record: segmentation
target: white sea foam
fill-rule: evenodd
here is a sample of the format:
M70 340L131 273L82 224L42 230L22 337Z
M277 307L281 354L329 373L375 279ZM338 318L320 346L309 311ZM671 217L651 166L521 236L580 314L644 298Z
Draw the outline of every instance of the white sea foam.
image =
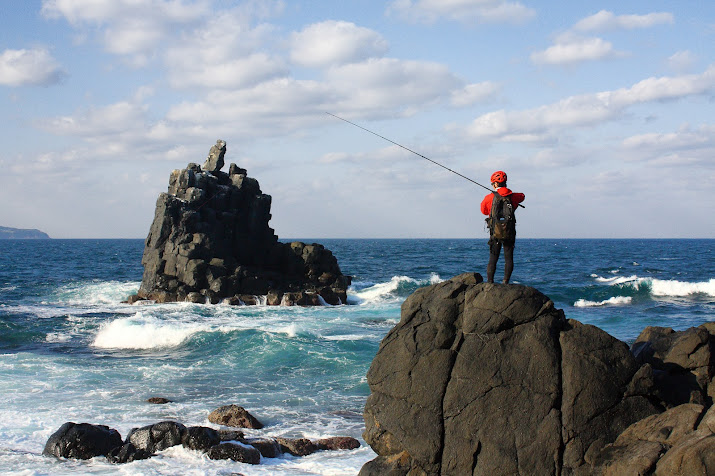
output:
M131 282L105 281L107 282L86 283L69 285L58 289L57 293L59 301L65 303L73 305L118 304L132 294L136 293L139 287L139 283Z
M595 280L600 283L605 283L613 285L617 285L627 283L637 283L641 279L634 275L627 277L623 276L617 277L607 277L595 276Z
M629 285L638 290L643 287L649 290L651 295L663 297L683 297L693 295L702 294L710 296L715 296L715 279L699 282L687 282L675 280L664 280L653 278L645 278L634 275L627 277L614 277L606 278L596 275L592 275L597 282L612 285Z
M417 284L417 281L406 276L394 276L390 281L376 284L365 289L355 292L355 296L361 304L373 303L382 300L396 292L400 285L406 283Z
M199 324L195 322L186 322L162 320L152 316L145 316L140 312L133 316L114 320L101 326L92 344L94 347L105 348L130 349L149 349L165 347L174 347L181 344L190 337L198 332L209 330L208 326Z
M421 281L405 276L393 276L390 281L373 284L366 288L356 291L348 296L348 304L376 304L382 302L393 301L401 297L396 295L400 288L404 286L412 288L434 284L444 281L438 274L432 273L428 279Z
M610 305L621 305L630 304L632 301L632 297L628 296L616 296L599 302L580 299L574 303L574 307L596 307Z
M673 296L680 297L698 294L704 294L710 296L715 296L715 279L703 282L684 282L673 280L666 280L652 279L650 282L651 293L656 296Z

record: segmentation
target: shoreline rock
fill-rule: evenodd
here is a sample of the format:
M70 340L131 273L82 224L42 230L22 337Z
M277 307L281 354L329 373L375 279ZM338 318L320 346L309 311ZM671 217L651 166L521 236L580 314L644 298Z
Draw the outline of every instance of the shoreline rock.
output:
M352 450L360 447L360 442L355 438L343 436L328 437L315 441L305 438L289 438L274 436L246 438L243 432L235 430L217 429L201 426L187 426L173 421L164 421L131 430L123 441L118 431L103 425L67 422L48 438L42 455L71 459L88 459L104 455L110 463L121 464L153 457L156 453L177 445L206 454L209 459L230 459L251 464L260 464L261 458L278 458L287 453L295 457L306 456L319 451ZM233 424L252 424L256 429L264 426L244 409L236 405L228 405L219 408L210 414L226 418L226 422ZM224 425L222 418L219 424Z
M532 474L648 474L655 467L655 474L713 474L715 470L715 424L709 425L715 341L707 325L677 333L671 329L649 328L631 348L600 329L568 318L541 292L525 286L482 283L482 276L472 272L416 291L402 305L401 320L383 340L368 373L369 395L364 411L365 427L363 438L379 456L362 467L360 476L395 475Z
M272 197L261 191L258 181L248 176L246 170L231 163L228 173L222 172L227 143L219 139L212 147L203 166L190 162L184 170L174 170L171 174L167 192L160 194L157 200L154 219L146 240L142 261L144 272L139 291L126 302L150 301L161 303L180 301L203 303L254 304L262 300L255 296L264 296L268 305L297 305L346 304L351 277L344 275L331 251L317 243L308 244L300 242L282 243L269 226Z

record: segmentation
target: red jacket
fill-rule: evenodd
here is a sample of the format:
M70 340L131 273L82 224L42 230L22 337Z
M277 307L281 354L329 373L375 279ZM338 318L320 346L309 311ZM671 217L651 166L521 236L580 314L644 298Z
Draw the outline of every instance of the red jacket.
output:
M509 188L505 187L501 187L496 190L502 196L506 196L511 194L511 200L514 210L516 210L519 203L523 202L525 199L525 195L522 193L513 193ZM484 215L489 215L491 211L493 199L493 193L489 193L489 194L485 196L481 203L481 210Z

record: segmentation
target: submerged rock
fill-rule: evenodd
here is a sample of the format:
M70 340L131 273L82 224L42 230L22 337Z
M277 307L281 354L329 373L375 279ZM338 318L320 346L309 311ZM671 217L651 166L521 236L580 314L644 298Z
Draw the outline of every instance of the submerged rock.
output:
M146 240L142 261L144 272L139 292L127 300L131 303L146 299L157 302L185 301L199 303L217 303L223 301L233 304L251 304L256 302L255 296L272 296L266 301L272 305L292 303L298 305L345 304L351 277L343 275L333 253L320 244L280 243L269 224L272 196L263 193L257 180L248 176L246 170L231 163L228 173L222 172L227 143L220 140L212 147L203 167L191 162L184 170L174 170L170 177L168 191L158 196L153 222Z

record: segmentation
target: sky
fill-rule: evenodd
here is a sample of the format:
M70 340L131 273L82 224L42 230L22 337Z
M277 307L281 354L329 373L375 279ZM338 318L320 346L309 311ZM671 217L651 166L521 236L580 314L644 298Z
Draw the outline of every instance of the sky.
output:
M510 188L527 196L517 215L520 238L715 238L715 2L700 0L669 1L433 0L348 1L296 0L6 0L0 3L0 166L0 226L40 229L54 238L146 238L158 195L166 191L172 170L203 162L216 139L227 141L226 163L246 168L272 198L272 226L280 238L486 238L488 234L479 205L487 190L385 140L326 113L340 116L487 186L492 171L505 170Z

